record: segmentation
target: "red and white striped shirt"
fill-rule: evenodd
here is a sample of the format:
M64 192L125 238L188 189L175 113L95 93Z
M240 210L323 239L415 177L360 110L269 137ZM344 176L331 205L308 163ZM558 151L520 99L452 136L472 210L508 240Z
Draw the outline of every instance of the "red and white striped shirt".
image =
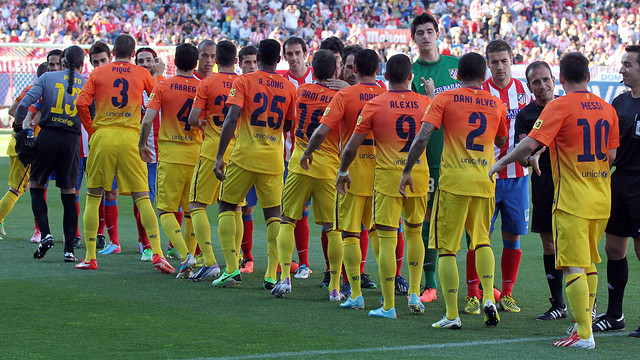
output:
M158 145L158 141L160 126L160 110L153 120L151 129L149 135L147 139L146 144L149 148L151 152L152 163L157 163ZM144 118L146 111L146 107L149 100L149 97L145 90L143 93L143 98L142 117Z
M507 123L508 137L505 144L501 149L495 146L495 154L497 161L514 150L515 144L515 118L519 111L532 101L532 95L528 88L520 81L512 78L510 82L506 88L502 89L493 83L492 79L486 80L483 84L483 89L490 92L493 95L501 99L507 108ZM518 162L514 162L503 169L498 175L498 179L517 178L528 175L528 169L521 166Z
M302 84L308 83L312 83L314 79L312 68L308 67L306 73L302 77L298 78L292 75L289 70L281 74L290 81L295 85L296 89ZM285 161L289 161L294 148L295 130L293 127L288 133L284 133L284 157Z

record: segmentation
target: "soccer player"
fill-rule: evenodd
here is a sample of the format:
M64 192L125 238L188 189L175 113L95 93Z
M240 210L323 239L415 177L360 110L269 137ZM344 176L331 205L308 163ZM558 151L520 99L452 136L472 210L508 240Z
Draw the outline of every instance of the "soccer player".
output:
M540 234L543 247L543 260L546 276L551 294L551 306L548 311L535 318L539 320L553 320L567 317L568 313L563 297L562 271L555 268L555 247L552 232L553 180L551 173L551 162L548 151L540 149L520 162L521 166L539 168L541 172L539 176L535 170L531 175L531 185L533 210L531 220L531 231ZM526 69L525 73L528 88L535 96L535 100L528 104L516 115L514 139L516 144L530 132L545 106L554 99L555 79L548 64L541 61L532 62Z
M140 124L143 91L152 92L155 82L148 70L130 63L135 51L135 41L130 35L121 34L114 41L115 62L94 69L78 98L77 106L81 121L92 137L87 166L87 197L83 221L85 230L86 258L75 266L80 269L97 270L97 261L95 257L95 245L98 223L98 212L103 190L111 186L116 174L120 193L131 194L140 211L142 223L149 237L153 252L153 265L160 271L172 274L175 270L164 257L160 245L158 222L148 195L149 188L145 163L141 160L136 147ZM92 122L88 107L96 100L96 115Z
M280 297L291 291L290 271L296 226L304 216L308 202L312 197L316 223L323 226L330 237L339 237L340 233L334 229L335 192L333 186L339 161L339 129L335 129L328 134L328 138L318 149L313 156L313 163L309 164L303 154L314 131L320 123L320 118L337 91L326 87L326 80L336 76L335 56L329 50L320 50L314 54L313 71L317 79L315 83L303 84L298 87L296 104L297 116L294 124L296 140L291 160L288 164L288 175L285 181L282 204L282 222L277 239L279 260L282 272L279 284L272 291L273 296ZM334 256L339 253L334 251L329 255ZM300 276L297 272L295 278L307 278ZM301 267L306 265L301 261ZM337 260L341 264L341 258Z
M344 251L345 269L359 269L361 261L359 238L363 224L374 240L373 248L377 250L377 235L375 235L372 221L373 191L373 181L375 165L375 148L371 133L358 149L356 159L351 166L352 178L354 182L346 194L337 196L337 206L336 229L343 231L344 245L341 238L331 232L327 232L328 242L327 251L329 255L330 268L329 297L331 301L340 301L344 300L345 295L339 292L340 270ZM367 102L385 91L375 83L375 77L378 71L379 64L376 52L369 49L364 49L357 52L355 58L356 72L359 80L358 84L340 90L327 107L320 122L320 126L316 129L305 152L306 157L317 149L331 130L340 130L340 146L345 146L352 134L362 109ZM355 276L349 275L353 294L353 288L360 285L360 273ZM355 290L356 297L359 290ZM352 270L347 270L348 275Z
M436 96L424 115L421 130L411 146L400 184L400 193L404 195L407 186L413 188L411 170L424 150L431 134L437 128L442 128L444 137L439 186L436 192L436 207L432 213L429 246L439 250L439 274L446 306L446 314L441 320L432 324L434 328L461 329L461 323L457 304L459 282L456 253L460 248L461 237L466 228L471 240L470 249L475 250L476 266L484 289L492 289L495 260L490 244L489 227L495 204L495 186L486 175L487 168L494 163L493 143L501 147L505 143L507 134L505 106L500 100L480 88L486 72L484 57L473 52L460 57L457 75L463 88L442 92ZM484 321L486 326L496 326L499 322L493 291L484 291L483 297Z
M260 71L238 77L234 82L226 104L230 107L222 127L219 146L214 167L217 179L223 181L219 205L219 214L218 233L226 265L226 271L217 279L212 282L214 286L223 287L240 283L241 279L235 242L236 228L235 209L244 199L251 186L255 185L258 198L262 206L267 226L267 240L268 264L264 279L275 279L277 267L277 248L276 239L280 226L280 208L284 169L283 158L282 132L291 130L295 113L295 86L276 73L275 69L280 56L280 44L271 38L260 42L258 57ZM238 127L238 135L225 172L224 155L231 139Z
M75 104L78 96L86 80L80 74L84 64L84 52L79 46L71 46L66 51L66 71L57 71L44 74L37 81L21 101L16 112L16 121L21 123L25 117L29 106L42 99L40 126L41 130L38 137L37 153L31 165L30 188L33 212L41 232L44 236L33 256L37 259L42 259L55 244L49 228L48 213L44 192L51 174L56 171L56 184L60 189L64 211L63 220L63 228L66 240L64 250L64 262L76 262L73 240L78 220L75 204L75 188L77 181L79 158L80 122ZM34 124L25 123L24 128L34 129Z
M216 54L216 44L211 40L204 40L198 44L198 49L199 53L198 64L196 71L194 71L194 77L201 81L212 74L214 69Z
M176 47L175 54L176 75L158 83L150 94L145 115L142 121L138 145L141 158L146 162L153 162L152 153L147 143L154 117L162 110L158 145L157 192L158 196L157 207L161 223L166 235L184 260L179 266L177 278L185 278L189 276L196 262L181 233L181 227L175 215L181 205L186 210L189 205L189 187L202 141L202 134L199 127L192 127L188 121L188 115L191 110L199 81L192 76L197 64L198 52L196 47L190 44L181 44ZM189 219L189 214L185 212L185 217Z
M9 179L8 183L9 189L0 201L0 241L6 234L4 223L5 217L10 213L18 199L25 191L28 185L30 164L25 166L18 158L15 149L16 142L14 134L22 130L22 128L18 123L14 121L12 135L7 150L7 154L10 158L10 162ZM33 85L26 86L19 96L15 100L9 110L9 114L15 118L15 113L20 102ZM43 75L46 71L48 63L44 62L37 68L37 78Z
M355 158L359 147L372 131L376 148L376 164L374 182L374 223L379 240L378 247L378 257L379 273L384 301L383 307L369 312L370 317L396 318L394 295L394 282L396 271L396 250L398 219L404 216L408 247L407 251L410 276L408 306L415 313L423 313L425 308L419 299L422 265L424 257L424 245L421 238L421 228L426 210L428 194L428 166L426 157L423 153L415 170L417 181L411 192L400 196L397 188L408 151L417 132L416 119L420 119L431 102L429 98L409 90L413 75L411 71L411 61L406 55L396 54L389 59L385 76L389 82L390 90L369 101L363 108L354 131L342 155L336 187L339 193L344 195L351 182L348 168ZM350 280L352 280L352 296L339 306L345 308L364 308L364 303L359 284L359 267L353 268L345 266ZM345 256L345 263L354 263L348 260ZM353 253L345 250L345 255Z
M565 277L567 298L577 324L577 328L568 338L554 342L554 346L593 349L595 345L591 327L591 316L598 281L595 263L601 262L597 246L604 233L611 210L611 187L609 175L610 167L616 157L616 151L620 141L617 115L615 109L603 100L588 91L587 84L589 80L589 60L579 53L573 52L565 55L560 61L560 81L565 91L565 95L547 104L527 137L521 141L515 149L492 166L489 172L490 177L504 169L507 164L524 158L539 146L544 145L549 147L555 192L553 215L553 234L556 245L556 268L562 269Z
M61 58L62 54L62 50L58 49L54 49L54 50L49 51L47 55L47 72L57 71L61 71L62 69Z
M215 257L211 244L211 230L206 211L207 206L215 203L218 199L221 183L215 176L213 169L215 158L219 143L220 133L228 108L225 104L232 85L237 76L234 70L237 50L235 45L228 41L220 41L216 47L216 63L218 67L218 73L210 75L198 85L196 96L189 117L189 122L193 128L199 128L204 131L204 138L197 163L192 175L189 197L189 208L197 241L203 254L203 266L188 278L192 281L200 281L220 274L220 269ZM228 161L231 150L236 140L232 137L229 148L223 160ZM240 213L236 210L236 227L242 218ZM236 251L239 251L240 244L236 244ZM236 237L236 242L243 237ZM236 232L242 234L241 230Z
M620 146L614 163L615 169L611 178L611 215L606 228L607 277L609 301L606 313L596 319L593 324L592 328L594 332L625 329L625 321L622 309L625 287L628 280L628 267L626 255L630 236L634 240L635 250L640 260L640 212L638 208L640 194L637 190L637 184L640 177L640 160L638 156L640 152L640 85L640 46L634 45L625 47L626 52L623 56L620 71L623 82L631 90L616 97L612 103L618 115L620 132ZM640 337L640 327L629 335L633 337Z
M439 54L437 43L440 34L437 20L427 12L415 17L411 25L411 36L419 51L419 58L412 64L412 72L414 76L412 83L412 90L420 94L424 94L432 99L437 94L443 91L459 88L460 84L457 78L458 58ZM430 302L437 299L436 269L438 256L438 250L428 248L431 214L435 197L435 191L438 187L443 144L443 132L441 128L432 133L426 149L427 161L429 165L429 197L424 225L422 229L422 237L425 247L425 256L423 265L425 289L420 298L421 302Z
M491 223L491 232L493 232L495 221L500 213L502 226L503 250L501 259L502 279L502 285L500 298L496 299L503 310L511 312L520 312L520 307L518 307L512 295L512 291L516 281L522 253L520 249L520 235L524 235L528 232L529 212L529 197L528 168L517 163L510 165L498 174L496 182L496 207ZM491 78L483 83L483 89L500 98L507 108L507 127L509 134L507 141L503 147L495 149L496 158L500 159L513 150L515 143L515 118L518 112L531 101L531 94L528 88L520 81L511 77L511 65L513 61L513 54L510 46L505 40L494 40L489 43L486 48L487 65L491 72ZM479 296L478 283L478 273L468 270L475 268L469 262L467 268L468 288L468 297ZM471 254L468 259L475 259Z

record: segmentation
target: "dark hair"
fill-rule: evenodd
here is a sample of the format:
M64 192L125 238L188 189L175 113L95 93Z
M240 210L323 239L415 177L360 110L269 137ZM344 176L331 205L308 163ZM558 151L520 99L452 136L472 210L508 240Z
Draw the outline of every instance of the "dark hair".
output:
M253 46L249 45L251 46L246 46L241 49L238 54L238 58L240 63L242 63L244 56L253 55L257 55L258 53L258 49Z
M177 46L175 52L175 58L174 62L177 68L183 71L187 71L195 69L197 65L199 54L198 49L194 45L186 43L182 43Z
M314 55L312 63L313 72L317 80L325 80L331 78L335 74L336 68L336 57L331 51L327 50L318 50Z
M471 52L464 55L459 59L458 64L458 75L461 81L465 81L465 82L477 80L484 80L486 72L486 63L484 57L476 52Z
M47 72L48 63L46 62L44 62L40 64L37 69L37 77L39 77L43 75L43 74Z
M525 71L525 76L528 83L529 81L529 73L541 67L544 67L549 70L549 73L552 74L552 71L549 65L544 61L534 61L534 62L528 65Z
M47 53L47 57L46 58L48 63L51 56L57 56L61 57L62 53L62 50L58 49L53 49L55 50L52 50Z
M358 44L352 44L345 47L342 52L342 60L346 62L347 57L350 55L355 55L356 52L362 49L362 48L363 47Z
M562 57L560 61L560 73L566 81L576 84L586 82L589 77L589 60L585 56L578 52L571 52Z
M198 45L197 49L199 53L202 52L204 47L207 46L216 46L216 44L214 41L207 39L202 41L198 44Z
M75 82L74 76L75 74L75 69L83 67L84 61L85 53L83 49L76 45L73 45L66 49L65 50L65 56L66 66L69 72L68 79L68 84L67 93L71 95L73 92L73 86Z
M639 65L640 63L640 45L630 45L625 47L625 51L627 52L631 52L636 53L637 58L636 59Z
M277 64L280 58L280 52L281 48L280 43L273 39L266 39L259 42L258 53L258 60L262 63L266 65L272 66Z
M415 17L411 24L410 31L411 29L411 34L412 38L414 38L416 30L419 25L421 25L429 23L433 24L433 26L436 32L438 32L438 28L439 29L437 20L431 15L430 14L425 12L425 13L419 15Z
M505 42L507 41L500 39L496 39L498 40L492 40L487 46L485 51L485 55L488 57L489 54L503 51L507 51L508 53L511 57L513 56L512 49L508 42Z
M344 48L344 44L343 43L339 38L335 36L332 36L326 39L325 39L321 42L320 49L330 50L331 51L335 53L340 53L342 52Z
M134 38L132 36L125 34L121 34L116 37L113 48L115 57L118 58L130 58L134 55L136 43Z
M135 63L137 66L138 62L138 55L142 52L150 52L153 56L154 60L155 59L157 58L157 54L152 48L148 47L140 47L135 53Z
M107 53L107 55L110 59L111 55L110 49L109 47L105 42L101 41L97 41L90 47L89 51L89 55L90 61L92 60L92 56L103 52Z
M293 45L297 44L301 45L301 46L303 53L307 53L307 49L305 41L301 38L296 36L290 36L283 44L283 51L286 52L287 47Z
M371 76L376 75L379 65L379 58L377 52L373 50L369 49L360 49L356 54L354 59L354 63L358 72L362 76Z
M216 58L219 65L223 67L227 67L233 65L236 59L237 49L235 45L231 42L227 40L219 41L216 47Z
M396 54L391 57L388 61L386 67L386 73L388 77L390 83L396 84L405 82L411 73L412 64L410 58L403 54Z

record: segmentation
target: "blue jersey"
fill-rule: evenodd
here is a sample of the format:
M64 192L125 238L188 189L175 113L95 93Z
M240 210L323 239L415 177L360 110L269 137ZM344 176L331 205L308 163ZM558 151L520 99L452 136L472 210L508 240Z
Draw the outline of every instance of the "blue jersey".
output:
M69 83L69 70L44 73L35 83L21 101L16 112L16 117L20 122L26 117L29 106L42 99L42 102L40 110L42 114L40 122L40 127L54 127L70 131L79 134L81 133L80 127L81 125L76 106L76 98L87 80L79 73L75 72L72 86L71 95L67 90Z

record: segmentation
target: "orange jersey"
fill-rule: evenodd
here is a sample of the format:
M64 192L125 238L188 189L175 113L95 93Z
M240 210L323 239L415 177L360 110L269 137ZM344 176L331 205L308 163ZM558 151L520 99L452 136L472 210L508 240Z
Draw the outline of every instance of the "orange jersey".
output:
M295 117L295 102L296 88L291 82L274 72L261 70L252 73L239 76L234 82L227 101L227 106L236 105L242 108L238 121L238 135L235 146L230 157L230 161L247 170L265 174L280 174L284 173L283 150L283 127L285 120L293 121Z
M206 121L206 127L204 133L204 142L202 143L201 156L214 160L218 149L220 131L228 109L226 102L234 80L239 76L234 73L215 73L200 82L198 86L193 108L203 109L203 117ZM231 139L227 153L234 147L235 139Z
M78 97L76 103L81 121L86 129L90 123L92 125L86 130L90 133L104 126L124 128L128 128L140 132L141 114L140 110L143 106L143 91L151 93L155 85L155 81L147 69L127 62L113 62L101 66L93 70ZM88 108L93 102L95 98L96 112L93 122Z
M458 89L442 92L436 96L424 115L422 120L443 129L444 139L439 188L443 190L457 195L474 196L490 198L495 196L495 185L487 175L490 167L495 163L494 144L496 135L501 136L507 136L508 132L506 126L506 107L500 99L479 88L469 87L463 87Z
M360 83L341 90L336 94L324 113L321 123L329 126L332 130L339 129L340 135L341 147L345 147L353 132L357 123L358 118L363 107L368 101L385 92L386 90L376 84ZM347 190L351 194L363 196L373 196L373 182L375 167L375 148L372 134L369 134L362 144L358 149L357 155L350 168L351 177L356 185Z
M298 86L296 105L296 120L294 124L294 130L295 138L294 149L289 164L289 171L304 174L315 178L326 179L335 179L337 175L340 159L339 140L339 129L332 129L318 149L313 154L314 158L310 166L308 171L303 169L300 165L299 161L307 147L310 138L315 130L320 125L320 120L326 108L337 92L321 84L302 84Z
M354 132L358 134L368 134L372 132L375 140L376 156L376 163L374 189L379 192L388 196L401 197L398 187L411 145L420 128L422 117L431 100L427 97L408 90L404 91L391 90L369 101L363 108ZM425 196L429 189L429 169L424 151L413 169L414 187L415 192L407 192L407 196L414 197Z
M541 142L549 148L555 189L554 202L554 209L558 209L577 216L589 219L607 219L610 214L611 203L608 155L610 149L619 147L619 128L617 114L613 107L597 96L588 92L573 92L554 100L547 105L535 123L529 136Z
M160 127L158 139L158 161L169 163L196 165L202 142L202 131L197 127L192 127L187 120L192 107L196 93L196 89L200 81L192 77L181 76L177 75L157 83L149 97L147 108L153 109L160 112L161 116Z

